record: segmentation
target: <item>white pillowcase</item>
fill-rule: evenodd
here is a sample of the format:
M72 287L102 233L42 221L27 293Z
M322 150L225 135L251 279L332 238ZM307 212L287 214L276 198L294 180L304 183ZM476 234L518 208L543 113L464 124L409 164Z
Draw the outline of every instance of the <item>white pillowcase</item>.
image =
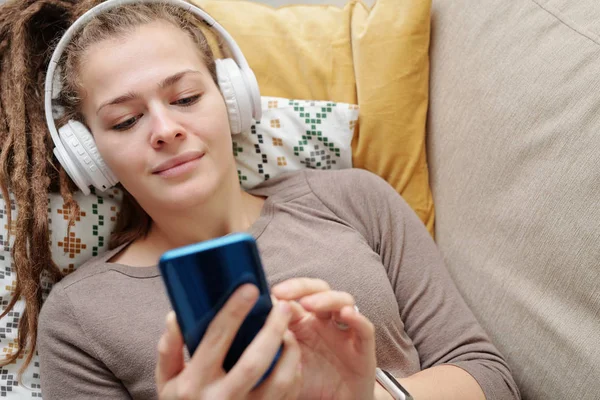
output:
M349 104L323 101L295 100L272 97L262 97L263 116L260 121L253 125L251 131L234 136L233 150L237 160L238 172L242 186L247 189L287 171L292 171L305 168L320 169L340 169L352 167L352 154L351 143L358 115L358 106Z

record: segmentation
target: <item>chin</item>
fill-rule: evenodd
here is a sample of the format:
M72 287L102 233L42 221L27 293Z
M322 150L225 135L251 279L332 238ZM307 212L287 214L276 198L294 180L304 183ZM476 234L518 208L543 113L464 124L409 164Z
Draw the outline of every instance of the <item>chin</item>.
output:
M157 193L160 193L160 198L161 208L169 210L178 211L188 208L192 208L207 202L216 191L217 187L216 182L210 182L205 179L200 182L197 180L189 181L184 184L180 184L173 187L157 189Z

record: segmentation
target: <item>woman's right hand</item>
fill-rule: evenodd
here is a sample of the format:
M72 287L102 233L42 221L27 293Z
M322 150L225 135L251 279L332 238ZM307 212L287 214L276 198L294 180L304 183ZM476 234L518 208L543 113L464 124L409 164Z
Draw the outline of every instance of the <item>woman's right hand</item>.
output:
M237 289L210 324L200 344L196 350L189 363L185 364L183 352L184 343L174 313L170 312L167 317L167 329L159 341L158 350L159 355L156 370L157 389L160 400L243 399L253 400L263 399L292 400L297 398L302 386L300 349L292 333L287 329L291 316L290 303L280 301L271 311L264 326L248 347L232 369L226 374L222 366L228 350L240 326L258 298L258 290L255 286L247 284ZM281 356L269 377L254 390L252 389L268 369L282 342L283 348Z

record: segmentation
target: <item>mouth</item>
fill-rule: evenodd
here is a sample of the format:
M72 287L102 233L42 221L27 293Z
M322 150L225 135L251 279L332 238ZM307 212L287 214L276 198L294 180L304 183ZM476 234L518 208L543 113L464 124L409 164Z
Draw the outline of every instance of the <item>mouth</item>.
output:
M187 152L172 158L160 164L152 169L152 174L163 176L174 176L186 172L195 166L196 163L204 156L204 152L193 151Z

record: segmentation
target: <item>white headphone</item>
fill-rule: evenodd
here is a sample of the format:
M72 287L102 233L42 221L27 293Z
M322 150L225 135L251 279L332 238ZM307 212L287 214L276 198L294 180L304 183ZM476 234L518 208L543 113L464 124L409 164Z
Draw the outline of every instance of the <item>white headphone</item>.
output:
M90 185L101 191L105 191L118 183L116 176L107 166L98 152L92 135L82 123L72 120L57 130L53 116L52 104L54 77L61 55L76 32L98 14L123 5L134 3L167 3L179 6L195 15L210 27L214 28L225 41L233 54L233 58L215 60L219 86L226 103L231 130L234 135L249 130L253 119L260 120L262 112L260 94L256 78L236 42L228 32L204 11L193 5L182 0L109 0L94 7L81 16L65 33L55 49L49 64L45 82L45 111L46 121L55 145L54 154L65 170L81 191L87 196L90 192Z

